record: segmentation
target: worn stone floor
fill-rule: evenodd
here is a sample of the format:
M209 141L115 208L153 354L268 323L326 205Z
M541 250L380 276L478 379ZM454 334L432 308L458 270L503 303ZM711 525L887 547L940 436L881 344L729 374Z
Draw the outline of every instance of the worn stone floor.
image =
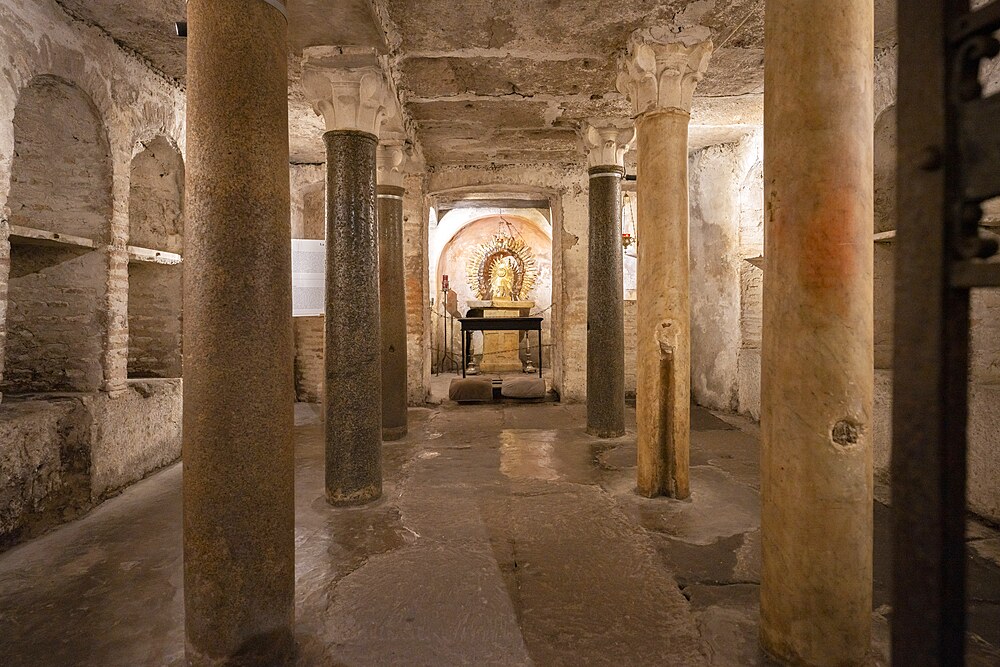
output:
M385 446L386 495L376 505L358 509L331 509L322 498L322 429L313 406L297 405L297 629L300 665L768 665L756 647L760 543L758 445L753 424L696 409L693 414L692 499L687 502L642 499L633 494L635 435L603 442L583 434L584 407L545 403L532 405L442 406L411 411L411 435ZM180 464L139 483L80 520L0 556L0 663L11 666L80 665L179 665L184 660L180 517ZM996 563L997 534L981 526L970 529L971 664L1000 665L1000 570ZM886 664L888 602L887 509L877 502L874 664Z

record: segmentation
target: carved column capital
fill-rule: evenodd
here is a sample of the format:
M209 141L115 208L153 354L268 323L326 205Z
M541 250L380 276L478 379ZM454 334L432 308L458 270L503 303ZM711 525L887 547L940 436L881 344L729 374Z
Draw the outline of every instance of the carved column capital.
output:
M631 121L627 121L616 119L589 119L583 122L581 130L582 139L588 155L588 165L592 167L613 165L624 168L624 156L633 143L636 135L634 125Z
M303 79L303 88L308 99L316 112L324 117L327 131L340 130L363 131L379 137L383 122L394 114L396 105L381 69L374 65L344 68L332 68L310 63L308 58L304 64Z
M391 137L381 142L378 148L376 156L377 160L377 181L379 186L404 187L406 155L404 149L405 141L397 137Z
M695 88L707 69L713 46L706 32L694 31L683 37L664 31L645 29L634 32L628 41L626 53L619 59L618 91L627 96L637 117L646 113L670 109L677 109L689 114Z

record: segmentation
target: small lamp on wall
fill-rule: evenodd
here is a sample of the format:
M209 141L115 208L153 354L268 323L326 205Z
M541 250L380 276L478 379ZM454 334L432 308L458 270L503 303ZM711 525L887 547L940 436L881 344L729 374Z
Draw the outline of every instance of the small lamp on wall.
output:
M622 217L622 242L623 252L628 253L629 248L637 243L637 238L635 222L636 218L636 214L633 199L627 191L623 196Z

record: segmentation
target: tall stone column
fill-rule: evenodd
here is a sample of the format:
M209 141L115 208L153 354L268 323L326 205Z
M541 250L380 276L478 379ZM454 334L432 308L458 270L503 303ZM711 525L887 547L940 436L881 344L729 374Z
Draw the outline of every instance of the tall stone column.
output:
M189 665L283 665L293 650L294 579L293 394L288 144L287 26L282 3L240 0L192 0L188 1L187 167L184 293L183 520L186 657Z
M377 155L378 179L378 230L380 281L381 343L382 436L384 440L394 440L404 437L407 432L407 346L406 311L403 256L403 212L404 174L402 170L404 159L403 141L393 140L380 145Z
M762 541L761 636L764 649L787 662L808 665L861 665L870 646L872 589L873 215L873 0L822 3L770 0L767 5L765 51L765 270L762 357Z
M688 128L693 92L708 66L713 44L695 30L683 41L675 41L676 35L643 29L633 34L621 65L617 88L629 97L635 111L638 153L637 182L637 322L638 344L637 397L638 493L650 497L664 495L680 499L689 497L690 387L690 327L688 169Z
M381 421L381 359L379 296L379 267L376 198L376 153L379 132L386 115L386 87L382 72L376 67L341 69L324 68L321 58L307 63L304 83L317 111L324 116L328 130L324 135L327 153L327 243L325 364L326 454L326 499L333 505L362 504L379 498L382 490Z
M624 154L634 139L635 132L631 122L627 124L596 120L585 125L583 132L584 143L588 153L589 179L588 296L587 327L587 432L601 438L619 437L625 434L624 337L624 299L621 233L622 218L621 201L621 180L624 175Z

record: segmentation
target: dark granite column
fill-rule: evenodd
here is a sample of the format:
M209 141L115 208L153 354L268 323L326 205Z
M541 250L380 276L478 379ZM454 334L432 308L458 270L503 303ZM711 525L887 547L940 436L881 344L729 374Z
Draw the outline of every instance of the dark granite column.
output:
M357 130L332 130L324 135L327 151L327 246L325 366L326 370L326 493L328 501L335 505L361 504L380 498L382 488L381 435L381 397L379 264L376 211L376 160L377 136Z
M587 432L601 438L619 437L625 434L624 342L623 265L621 239L621 180L624 174L623 168L615 165L592 167L589 171L589 219L587 342Z
M186 656L187 665L283 665L293 650L294 587L293 393L289 203L287 72L287 23L278 7L259 0L189 0L188 5L186 248L184 278L183 525Z
M403 196L405 191L402 187L379 184L378 190L379 265L380 271L382 428L383 440L395 440L404 437L407 432L407 367L406 308L404 288L403 244Z

